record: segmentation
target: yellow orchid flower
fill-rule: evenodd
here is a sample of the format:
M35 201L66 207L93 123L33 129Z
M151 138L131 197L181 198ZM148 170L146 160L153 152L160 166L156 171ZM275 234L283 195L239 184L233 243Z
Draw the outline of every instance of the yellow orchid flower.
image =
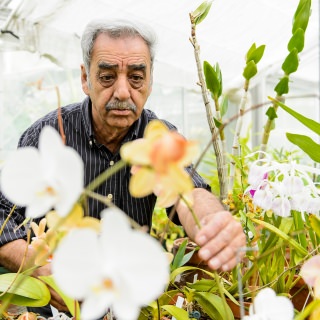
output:
M186 140L178 133L174 131L170 131L165 124L158 120L153 120L147 126L143 138L124 144L120 151L122 159L126 161L132 165L132 177L129 184L129 190L132 196L137 197L143 197L153 192L158 198L158 206L163 207L168 207L174 204L177 199L180 195L187 195L193 188L192 178L187 173L184 168L191 164L192 160L197 152L197 146L195 142Z
M48 223L49 228L55 228L57 225L60 232L67 232L74 228L91 228L98 232L100 231L100 221L94 217L84 216L84 211L80 204L76 204L67 217L61 218L56 211L49 212L46 216Z
M35 235L32 239L30 246L35 250L35 265L42 266L46 264L51 261L53 251L54 251L57 245L58 241L57 234L55 230L49 229L46 232L47 218L42 218L38 225L32 221L30 225Z

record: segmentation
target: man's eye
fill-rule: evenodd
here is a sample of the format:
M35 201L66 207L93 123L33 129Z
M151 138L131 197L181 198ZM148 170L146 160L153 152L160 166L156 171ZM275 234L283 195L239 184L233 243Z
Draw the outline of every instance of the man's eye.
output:
M142 86L144 82L144 77L140 75L131 75L129 78L130 83L134 88L138 88Z
M113 84L115 79L113 75L100 75L98 78L99 81L102 86L107 87L112 85Z

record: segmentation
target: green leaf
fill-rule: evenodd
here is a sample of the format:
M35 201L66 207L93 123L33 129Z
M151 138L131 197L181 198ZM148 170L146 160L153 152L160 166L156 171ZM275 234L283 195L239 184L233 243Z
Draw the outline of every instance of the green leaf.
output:
M250 60L246 65L243 72L243 76L246 80L250 80L251 78L257 74L257 67L255 62L253 61L255 60Z
M288 51L291 52L295 47L299 53L300 52L303 50L304 46L304 36L305 34L303 29L299 28L298 28L291 38L288 44Z
M41 281L33 277L20 274L18 275L15 273L8 273L0 275L0 292L8 291L3 295L1 296L1 300L10 299L11 303L16 305L25 306L40 307L45 305L49 303L51 297L50 292L47 286ZM18 276L12 285L11 284L16 276ZM9 289L8 288L11 285Z
M202 3L197 7L197 9L193 11L192 16L193 14L194 20L196 25L200 24L205 18L209 12L213 1L206 1Z
M204 311L211 319L222 320L227 320L225 319L233 320L234 318L233 314L230 308L227 304L224 307L224 303L220 296L217 295L209 292L195 292L195 299L199 304Z
M299 61L298 56L298 52L297 48L293 48L293 49L288 55L282 65L282 70L284 71L286 75L288 75L294 72L298 69Z
M216 71L214 67L211 66L209 62L205 61L204 60L203 67L206 85L209 91L212 93L214 97L218 98L221 91L220 89L221 87L219 79L220 76L221 78L220 69L218 65L218 72Z
M247 53L246 56L246 63L250 62L252 60L257 64L261 59L264 53L265 47L265 45L262 45L257 48L255 42L250 48Z
M74 314L80 315L80 312L79 303L73 299L72 299L63 293L63 292L57 285L54 280L53 275L49 275L51 276L43 276L39 277L41 280L47 284L57 292L63 300L68 308L70 313L74 316L76 315ZM76 311L75 308L75 304L76 306Z
M314 230L318 237L319 236L320 238L320 219L315 215L311 214L310 216L309 214L309 219L312 229Z
M225 115L228 110L229 104L229 100L227 96L225 94L222 98L222 100L220 104L221 116L222 118Z
M286 135L289 141L296 145L306 153L310 158L316 162L320 163L320 145L313 141L310 137L303 135L296 134L290 133L286 133Z
M165 310L171 314L174 317L179 320L189 320L189 315L187 311L176 306L170 305L164 305L160 307Z
M281 238L289 243L289 245L293 247L300 255L305 256L308 254L307 250L306 250L297 242L291 237L280 230L271 224L264 221L258 219L252 218L252 221L255 223L264 227L270 231L273 232Z
M187 243L188 245L188 241L187 239L183 241L179 247L177 253L176 253L173 261L171 267L171 271L172 271L182 266L190 260L195 251L195 249L186 254L185 254Z
M287 76L283 76L285 77L282 77L274 89L275 92L280 96L289 92L289 77Z
M271 121L275 119L276 117L277 119L277 115L275 110L274 107L271 106L271 108L270 106L266 112L266 114Z
M311 0L300 0L299 4L294 15L292 31L293 35L297 29L300 28L304 30L305 31L308 25L309 19L311 12Z
M175 279L177 275L182 274L184 272L190 271L193 270L199 270L205 273L213 278L215 276L212 273L204 269L196 267L190 266L183 266L185 267L180 267L171 272L170 277L170 282L174 282Z
M308 118L295 111L281 102L271 97L267 97L271 100L284 110L295 118L301 123L303 124L308 128L317 134L320 135L320 123L310 118Z

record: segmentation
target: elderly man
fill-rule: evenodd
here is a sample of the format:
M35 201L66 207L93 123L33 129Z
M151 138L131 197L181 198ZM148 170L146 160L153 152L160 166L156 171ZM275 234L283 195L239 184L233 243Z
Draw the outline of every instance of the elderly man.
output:
M97 20L88 24L84 31L81 42L84 62L81 66L81 76L82 88L87 97L83 102L72 104L62 108L62 117L67 145L73 147L82 157L85 167L85 181L86 185L102 172L120 160L119 149L123 143L142 137L146 126L150 121L157 118L153 112L143 108L152 90L152 74L153 70L155 37L153 32L148 27L128 21L119 21ZM177 210L179 219L189 237L201 246L199 254L202 259L206 260L212 269L231 270L236 264L236 254L238 249L245 245L245 236L241 226L213 195L208 186L196 172L192 177L195 187L193 191L194 211L204 225L199 231L187 207L179 204ZM101 185L96 191L111 198L114 203L141 225L150 226L156 198L153 194L143 198L133 198L127 189L130 176L130 168L125 168ZM12 271L17 271L21 263L26 247L26 231L21 227L17 232L13 231L24 219L24 208L16 208L0 236L0 264ZM19 142L19 147L38 146L38 140L41 129L48 124L58 130L58 112L54 111L40 119L24 132ZM10 211L12 205L1 195L0 222L2 226ZM98 217L104 205L93 199L89 199L89 214ZM61 298L52 290L51 305L62 311L67 310ZM34 276L50 274L50 263L34 271ZM164 119L163 122L174 131L174 126ZM192 168L185 168L191 174Z

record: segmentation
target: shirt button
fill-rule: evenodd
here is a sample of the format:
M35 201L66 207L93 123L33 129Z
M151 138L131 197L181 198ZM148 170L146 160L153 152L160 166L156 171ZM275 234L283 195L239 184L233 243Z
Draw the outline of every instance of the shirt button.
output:
M108 194L107 197L107 198L111 200L113 197L113 195L112 194Z
M109 164L111 165L109 166L113 166L114 165L114 161L111 160Z

